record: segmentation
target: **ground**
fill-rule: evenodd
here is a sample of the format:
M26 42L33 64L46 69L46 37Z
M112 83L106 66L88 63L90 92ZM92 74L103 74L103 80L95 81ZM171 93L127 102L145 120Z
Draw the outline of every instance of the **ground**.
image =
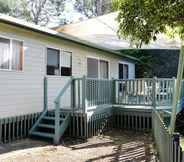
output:
M50 143L36 140L27 139L15 142L16 143L1 145L0 148L0 162L157 162L157 161L153 147L153 142L150 134L144 133L139 133L127 131L115 130L111 130L113 131L108 132L103 135L91 138L87 141L65 138L62 144L58 146L54 146Z

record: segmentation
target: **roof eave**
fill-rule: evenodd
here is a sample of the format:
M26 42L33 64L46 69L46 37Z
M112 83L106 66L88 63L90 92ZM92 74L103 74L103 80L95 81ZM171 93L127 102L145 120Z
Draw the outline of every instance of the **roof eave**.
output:
M90 42L89 42L82 40L79 39L75 37L64 34L63 34L56 32L54 34L54 30L52 34L52 32L45 31L38 28L33 28L30 26L29 26L22 24L12 21L5 19L0 18L0 21L7 24L12 25L16 25L18 27L22 28L36 32L43 34L44 34L54 37L61 39L63 39L69 41L73 41L71 42L75 43L91 48L96 49L101 51L110 53L116 55L120 56L127 59L131 61L139 61L135 58L130 56L122 56L122 53L118 52L102 47L99 46Z

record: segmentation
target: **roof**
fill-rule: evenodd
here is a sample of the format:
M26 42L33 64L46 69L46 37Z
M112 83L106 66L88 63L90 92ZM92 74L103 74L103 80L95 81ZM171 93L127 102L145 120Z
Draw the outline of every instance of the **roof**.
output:
M83 40L71 35L55 31L51 29L30 23L13 17L2 14L0 14L0 22L1 22L19 27L36 32L44 34L66 40L79 44L85 46L95 49L110 53L116 55L124 57L124 58L132 60L137 61L137 59L133 57L125 55L124 55L121 53L105 47L102 47L94 43Z
M106 47L110 48L114 50L124 49L128 49L133 48L129 40L121 39L117 36L118 24L119 23L115 20L118 14L117 12L113 12L113 13L86 20L78 23L61 26L54 28L56 30L60 32L69 34L73 36L75 36L81 39L85 39L87 41L100 44L104 47ZM180 47L180 43L179 39L175 38L176 39L171 39L165 35L163 34L159 34L157 38L158 38L156 42L152 41L147 45L143 45L142 48L145 49L177 49Z

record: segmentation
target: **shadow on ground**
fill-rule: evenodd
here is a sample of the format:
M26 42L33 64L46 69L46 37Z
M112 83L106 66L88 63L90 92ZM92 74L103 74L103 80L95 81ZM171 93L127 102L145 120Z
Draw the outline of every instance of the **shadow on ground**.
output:
M58 162L62 161L67 162L157 162L156 158L152 139L149 133L142 133L130 131L112 130L100 136L96 136L87 140L77 139L65 138L62 144L58 146L54 146L50 143L31 139L22 140L11 144L0 145L0 161L3 162L25 162L23 161L30 162L46 162L51 161Z

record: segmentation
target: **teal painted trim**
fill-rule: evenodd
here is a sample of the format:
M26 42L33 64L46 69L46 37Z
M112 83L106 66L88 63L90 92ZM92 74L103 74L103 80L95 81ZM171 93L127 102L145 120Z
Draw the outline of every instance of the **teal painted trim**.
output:
M38 119L32 127L29 132L29 135L33 134L32 133L38 125L47 112L47 110L44 110Z
M72 83L72 79L73 81L72 77L71 80L69 80L61 90L57 96L54 101L55 107L55 131L54 140L54 144L57 144L55 145L59 144L60 138L61 137L60 128L61 127L60 124L60 108L61 110L60 104L60 100L62 96L63 96L66 91L70 86Z
M48 108L48 81L46 76L44 79L44 110L47 110Z
M54 140L54 144L57 144L55 145L59 144L60 138L60 101L59 99L56 103L55 101L55 129Z
M75 101L75 95L74 97L75 91L75 82L72 76L71 89L71 103L72 113L74 113Z
M57 96L54 101L54 103L58 103L60 99L64 94L67 89L68 89L71 84L73 79L70 79L61 90Z
M156 92L156 88L157 78L155 77L153 78L152 89L152 99L153 97L152 103L153 109L156 109L156 97L157 99Z
M37 120L41 113L35 113L33 114L27 114L19 116L9 117L0 119L0 143L9 143L16 140L22 139L28 136L29 134L30 129L34 124Z
M162 119L162 118L158 112L157 111L153 111L153 115L154 129L153 127L154 134L153 134L154 136L157 148L161 162L175 162L177 161L173 161L173 157L172 140L172 136L173 135L169 134L169 130L166 126Z
M61 125L60 130L60 137L63 136L63 135L65 131L69 125L71 121L71 117L70 113L68 113L65 118L65 119Z
M86 76L83 76L82 83L82 110L84 114L86 111L86 105L87 107L86 102Z

